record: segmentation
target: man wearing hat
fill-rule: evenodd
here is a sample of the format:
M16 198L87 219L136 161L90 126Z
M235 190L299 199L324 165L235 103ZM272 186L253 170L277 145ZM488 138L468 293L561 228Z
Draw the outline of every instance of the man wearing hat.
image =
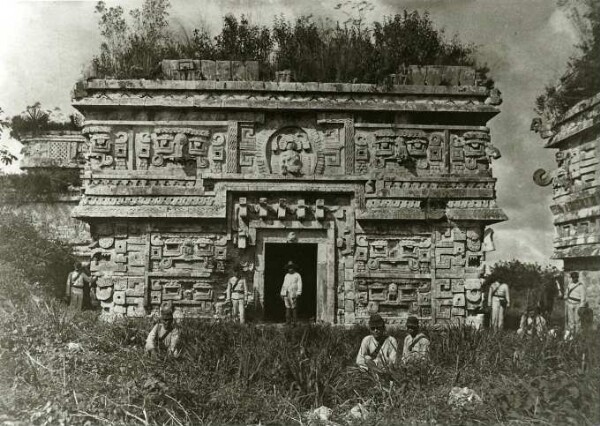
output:
M570 273L570 281L566 290L565 295L566 316L565 337L576 333L580 330L580 326L578 314L578 309L584 306L587 298L585 286L579 279L579 273L575 271Z
M426 360L429 354L430 341L423 333L419 332L419 322L417 318L413 316L407 318L406 328L407 326L408 335L405 337L403 349L402 360L405 363Z
M371 333L362 340L360 348L356 358L356 364L362 369L367 370L373 366L380 367L394 365L397 359L397 351L398 345L397 341L394 337L386 335L385 328L385 324L381 316L377 314L371 314L369 321L369 326Z
M245 307L247 296L247 286L246 281L243 277L243 268L239 265L237 265L234 270L234 275L228 281L226 292L226 302L231 303L232 309L232 313L234 317L239 315L240 323L245 324Z
M91 307L90 287L95 284L97 277L89 277L84 270L82 263L76 262L74 265L74 271L70 272L68 275L66 286L66 297L71 307L81 310Z
M295 324L297 319L297 298L302 294L302 279L300 275L297 271L297 267L294 262L288 261L285 267L287 271L283 283L280 294L281 297L284 301L286 309L286 325L291 323Z
M146 352L150 354L164 353L166 351L168 355L178 357L180 353L179 347L180 333L179 328L174 325L173 314L173 305L169 302L165 302L161 305L160 312L160 322L155 325L150 332L147 338L145 348Z
M507 284L493 281L489 289L489 293L488 302L491 306L491 324L493 329L503 329L505 311L510 305L510 292Z
M542 337L546 336L547 323L545 318L540 314L540 309L534 305L529 305L526 313L522 315L519 328L517 331L517 335L524 337L528 336L529 337L535 336Z

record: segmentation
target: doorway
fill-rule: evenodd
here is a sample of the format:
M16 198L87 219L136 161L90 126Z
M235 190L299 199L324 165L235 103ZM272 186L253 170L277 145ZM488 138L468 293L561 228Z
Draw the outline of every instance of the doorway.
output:
M314 322L316 317L317 271L317 244L296 244L266 243L265 248L264 302L264 321L285 322L285 308L284 303L280 296L280 292L286 272L285 267L288 261L293 261L298 267L298 271L302 278L302 295L298 298L297 309L298 320Z

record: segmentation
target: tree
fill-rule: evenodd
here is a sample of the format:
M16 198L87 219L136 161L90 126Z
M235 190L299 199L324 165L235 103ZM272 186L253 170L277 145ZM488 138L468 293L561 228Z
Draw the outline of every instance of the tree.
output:
M544 93L537 98L535 111L542 117L551 122L557 119L575 104L600 92L600 3L596 0L576 0L575 5L571 11L571 17L579 30L582 40L576 47L578 52L571 57L567 65L567 70L559 79L558 85L548 85L545 89ZM584 8L583 20L580 17L579 8ZM559 5L564 4L559 1Z
M17 160L17 157L9 151L8 147L4 145L0 144L0 163L6 166L10 165ZM3 134L3 130L10 127L10 122L4 117L4 113L1 107L0 110L0 139Z

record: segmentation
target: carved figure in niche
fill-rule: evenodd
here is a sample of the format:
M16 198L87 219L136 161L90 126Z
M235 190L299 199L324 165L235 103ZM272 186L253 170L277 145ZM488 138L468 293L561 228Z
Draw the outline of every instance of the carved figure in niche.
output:
M305 131L298 127L289 127L278 130L272 137L269 142L271 156L270 161L272 173L286 175L299 176L312 173L314 166L314 155L311 144Z

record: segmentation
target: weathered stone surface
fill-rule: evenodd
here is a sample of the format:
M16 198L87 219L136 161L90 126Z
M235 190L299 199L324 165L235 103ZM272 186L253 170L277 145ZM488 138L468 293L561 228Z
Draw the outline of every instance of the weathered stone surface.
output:
M90 223L94 246L91 265L93 273L104 277L101 293L105 312L136 316L156 311L165 299L173 302L177 316L213 317L233 265L242 265L258 319L268 312L277 279L271 269L274 244L297 249L300 262L308 246L316 248L316 260L301 272L314 277L314 300L315 320L351 324L366 320L370 312L378 311L389 323L402 324L410 314L429 322L459 322L481 309L481 288L472 285L484 260L482 242L484 226L507 218L496 204L491 164L499 156L485 124L499 110L485 103L488 91L474 85L474 75L458 67L410 68L410 84L386 89L370 85L311 83L227 81L182 81L197 72L204 78L213 72L212 63L162 64L174 76L172 81L89 81L75 105L88 119L83 132L89 147L84 175L85 194L73 215ZM242 80L255 72L251 64L238 62L214 63L214 78ZM386 111L388 118L374 122L369 111ZM470 125L452 125L466 111ZM447 123L439 111L459 115ZM431 116L422 122L423 111Z
M554 258L564 260L564 271L578 271L588 293L588 299L596 317L596 322L600 317L600 190L600 93L579 103L550 125L552 131L541 133L541 137L550 137L544 147L558 149L555 155L558 168L549 172L539 168L534 174L534 182L542 187L552 184L554 192L554 200L550 208L554 216L555 233L554 248ZM540 126L533 123L532 130L540 132Z

